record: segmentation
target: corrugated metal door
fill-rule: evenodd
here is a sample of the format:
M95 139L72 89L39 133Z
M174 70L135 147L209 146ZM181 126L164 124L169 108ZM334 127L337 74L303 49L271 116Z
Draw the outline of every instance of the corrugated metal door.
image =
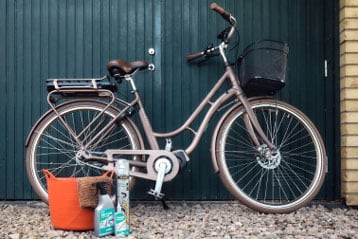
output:
M190 114L213 84L222 71L222 67L216 59L204 63L201 67L191 66L185 62L185 55L204 49L211 42L216 42L216 34L225 27L225 22L215 13L209 10L210 1L188 0L140 0L136 1L126 0L78 0L74 1L40 0L5 0L0 2L0 113L0 199L27 199L36 198L29 186L24 166L24 143L31 126L47 108L44 82L46 78L61 77L94 77L106 74L105 63L112 58L118 58L130 60L145 59L156 66L156 71L137 74L137 85L143 96L146 108L156 130L161 131L171 130L179 126ZM331 30L326 27L325 16L333 0L256 0L252 1L236 0L221 1L217 2L231 11L238 18L241 35L241 49L253 41L264 38L285 41L290 45L288 84L281 97L300 108L311 117L323 134L327 143L331 166L335 166L334 139L334 116L330 104L334 103L333 83L327 84L323 67L326 51L326 36ZM230 197L213 171L210 160L209 147L213 125L210 126L201 143L191 156L191 162L183 174L163 187L169 199L225 199ZM338 191L328 190L337 178L332 172L327 181L328 186L321 197L326 198L334 198ZM151 185L140 181L132 197L142 199L147 198L145 190ZM190 138L189 134L174 139L175 148L185 146ZM151 46L156 50L155 55L151 56L146 53ZM125 84L121 84L120 91L127 91Z

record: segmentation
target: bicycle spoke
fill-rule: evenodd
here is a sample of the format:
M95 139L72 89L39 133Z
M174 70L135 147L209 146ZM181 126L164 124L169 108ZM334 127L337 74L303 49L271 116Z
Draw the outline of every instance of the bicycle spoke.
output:
M70 161L64 162L63 163L59 165L59 167L54 168L50 167L47 169L51 169L50 170L54 175L55 176L62 176L62 172L64 172L64 170L69 169L73 167L75 167L78 165L75 163L71 163L72 160L68 160ZM74 175L70 175L68 176L72 176Z
M119 144L119 142L123 142L128 140L128 136L125 135L122 136L124 130L117 132L113 134L111 134L102 140L101 143L96 146L96 148L104 148L111 145L115 145L116 144L121 145L121 148L119 149L124 149L129 147L131 145L129 144ZM119 137L117 136L121 136L123 137Z
M41 142L45 144L45 146L40 145L38 148L41 149L51 149L56 151L60 153L58 154L63 154L70 158L73 157L73 153L77 151L75 150L68 149L64 147L58 147L48 141L44 139L41 139ZM46 134L43 135L53 140L54 143L55 141L58 146L70 145L65 142L61 140L60 140L56 142L56 140L57 139ZM45 155L41 153L37 155ZM51 155L52 154L48 154L46 155Z
M287 161L283 161L283 164L284 162L286 166L290 167L293 167L297 170L292 170L292 168L291 168L292 172L297 172L295 171L299 170L299 172L303 172L310 175L314 176L315 172L314 170L313 172L306 169L297 165L290 163Z
M262 168L261 167L260 172L257 173L260 174L260 178L258 179L256 183L252 188L252 189L248 194L248 195L252 195L252 194L257 187L256 194L255 198L258 199L259 197L260 190L261 188L262 180L264 176L264 175L268 173L268 171Z
M293 184L299 193L299 196L302 192L293 179L291 182L286 181L289 179L286 179L291 177L289 172L285 172L279 168L276 170L278 171L278 175L284 180L280 182L284 182L287 188L288 190L289 188L290 195L292 195L294 196L289 199L296 198L297 196L293 187L291 187L291 184ZM287 191L283 188L281 189L285 192ZM288 195L288 193L285 193L285 195ZM294 173L296 172L291 172Z
M311 155L306 156L305 153L302 153L302 155L299 153L290 153L284 152L286 153L281 153L282 156L285 161L292 161L297 163L298 164L304 165L307 167L316 167L315 160L314 162L315 156L309 156ZM302 159L311 159L312 162L308 161L308 162ZM297 157L298 159L294 158Z
M258 164L257 164L253 162L252 164L254 164L254 168L253 166L250 170L246 171L246 172L240 179L235 182L238 184L240 184L241 181L252 172L253 172L256 167L259 167ZM243 191L250 183L254 178L255 177L251 177L251 179L246 185L243 189L242 187Z

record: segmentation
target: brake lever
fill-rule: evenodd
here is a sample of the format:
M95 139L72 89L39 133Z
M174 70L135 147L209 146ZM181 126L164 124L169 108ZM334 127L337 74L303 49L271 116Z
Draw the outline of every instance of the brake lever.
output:
M206 62L209 61L210 58L219 54L215 54L215 53L217 49L214 45L214 43L213 45L212 43L207 46L206 50L204 50L204 57L205 55L204 59L200 60L197 64L199 67Z
M213 56L213 54L216 50L215 46L213 45L215 44L210 43L212 44L209 44L204 52L205 52L205 58L209 58L209 57Z

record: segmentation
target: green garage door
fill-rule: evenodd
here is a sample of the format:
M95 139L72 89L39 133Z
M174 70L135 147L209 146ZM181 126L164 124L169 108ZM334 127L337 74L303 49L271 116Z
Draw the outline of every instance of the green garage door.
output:
M29 199L36 198L29 185L24 167L25 141L32 124L47 109L44 82L46 78L63 77L96 77L106 74L105 63L112 58L132 60L144 59L156 66L155 72L138 73L138 85L155 130L160 132L172 130L180 125L199 103L223 70L217 59L212 59L199 67L185 63L185 55L204 49L209 43L216 43L216 34L225 27L225 23L220 16L208 9L211 1L193 0L79 0L75 1L39 0L0 1L0 111L0 174L0 199ZM280 93L279 97L302 109L317 125L326 143L330 170L324 187L319 197L325 199L333 199L339 197L339 166L338 155L336 103L338 94L335 43L337 36L334 28L338 23L333 14L336 6L333 0L227 0L217 2L229 10L238 18L240 34L240 51L251 42L262 39L270 39L288 42L290 49L286 88ZM209 147L213 126L210 126L197 149L191 154L191 161L185 172L172 182L165 184L164 191L170 199L187 199L198 200L230 198L211 166ZM134 199L147 199L146 190L153 186L140 180L133 194ZM186 146L190 135L174 138L175 148ZM128 92L124 82L119 88L121 92ZM156 54L148 55L148 48L154 48ZM232 52L232 58L237 52Z

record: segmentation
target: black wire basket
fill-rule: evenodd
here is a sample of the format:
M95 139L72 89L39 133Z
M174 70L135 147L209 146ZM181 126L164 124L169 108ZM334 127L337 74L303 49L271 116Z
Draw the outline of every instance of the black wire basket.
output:
M240 56L237 61L238 73L241 86L248 97L254 96L273 95L282 88L284 87L285 83L286 68L289 49L287 44L282 42L267 40L263 40L254 43L245 48L243 52Z

